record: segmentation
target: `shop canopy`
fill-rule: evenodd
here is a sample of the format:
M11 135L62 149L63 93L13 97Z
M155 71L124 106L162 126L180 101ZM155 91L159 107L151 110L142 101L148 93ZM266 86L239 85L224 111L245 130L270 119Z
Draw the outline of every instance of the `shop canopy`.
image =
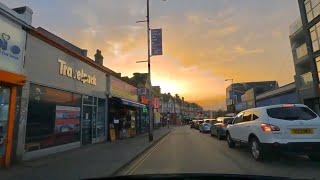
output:
M123 104L131 106L139 107L144 108L142 107L146 107L146 105L136 102L125 99L121 99Z

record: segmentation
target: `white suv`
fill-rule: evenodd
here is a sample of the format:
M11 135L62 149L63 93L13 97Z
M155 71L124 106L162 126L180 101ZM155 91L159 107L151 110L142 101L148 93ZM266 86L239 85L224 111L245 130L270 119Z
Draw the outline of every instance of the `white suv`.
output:
M268 106L245 110L239 113L232 122L228 125L226 133L228 146L231 148L235 148L235 143L246 143L250 146L253 157L258 161L263 159L265 155L272 151L273 154L282 151L291 152L308 155L311 160L320 161L320 120L319 116L306 106L299 104L284 104L282 105L278 105Z

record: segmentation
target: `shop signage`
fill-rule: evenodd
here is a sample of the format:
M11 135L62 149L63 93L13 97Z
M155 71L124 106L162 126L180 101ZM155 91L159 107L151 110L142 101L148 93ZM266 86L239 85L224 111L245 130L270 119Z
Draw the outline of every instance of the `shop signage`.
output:
M60 75L67 76L67 77L75 79L82 82L84 84L89 84L93 86L97 86L96 85L97 80L95 75L90 75L86 73L85 73L83 69L80 70L74 69L66 63L67 62L60 59L58 59L59 67L59 71Z
M114 95L114 96L122 98L136 102L138 102L137 89L131 85L128 84L112 76L110 76L110 95Z
M146 95L147 93L147 89L145 88L139 88L141 89L137 89L137 91L138 95Z
M22 72L22 62L24 53L23 52L25 46L26 38L26 32L24 31L20 28L15 26L8 20L4 18L0 18L1 29L0 32L0 69L11 72L21 74Z
M5 33L2 33L0 39L0 52L1 56L4 56L10 58L14 60L19 60L19 55L21 51L20 47L14 44L9 44L12 42L8 41L11 39L11 36Z
M141 96L141 103L144 104L148 104L148 98L145 96Z
M153 98L153 107L156 109L160 108L159 107L159 98Z

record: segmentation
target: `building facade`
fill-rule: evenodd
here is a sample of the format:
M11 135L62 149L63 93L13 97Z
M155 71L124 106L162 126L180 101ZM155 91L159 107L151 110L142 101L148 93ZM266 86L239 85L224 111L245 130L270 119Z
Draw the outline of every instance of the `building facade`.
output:
M17 145L16 137L18 132L17 123L19 119L20 113L21 89L24 84L25 86L26 79L26 75L24 66L26 41L27 32L25 31L31 28L32 15L33 13L30 8L26 7L11 9L0 3L0 167L6 166L7 168L10 164L12 159L11 158L15 153Z
M298 0L299 9L300 13L300 17L296 20L290 25L290 36L289 36L292 49L293 58L295 69L295 80L296 86L299 96L300 102L305 104L319 114L320 114L319 91L319 81L320 59L320 15L320 0Z
M108 124L108 128L110 132L109 134L110 140L121 139L132 137L139 133L144 132L148 123L144 117L142 109L146 109L146 105L139 103L138 100L137 88L125 82L120 79L110 75L108 78L108 88L107 92L109 104L108 102L108 115L110 120Z
M28 78L22 90L22 99L27 103L21 104L21 111L18 137L17 156L25 160L32 159L38 157L79 147L85 145L100 142L105 140L107 136L106 121L107 113L106 108L107 104L106 93L107 84L106 73L100 65L64 45L66 43L59 41L35 29L31 29L27 36L27 41L25 63L26 74Z
M289 84L270 91L260 94L255 97L255 101L256 107L266 106L270 105L283 104L295 104L300 103L298 93L297 95L297 91L295 83L291 83Z
M278 83L275 81L263 81L259 82L252 82L236 83L229 85L226 89L226 101L227 111L231 113L232 113L243 110L244 109L249 105L249 107L254 107L252 96L254 96L273 89L278 88ZM248 93L252 93L249 95L245 95L246 91L250 90L248 89L254 89L254 93L252 92L246 92ZM250 97L252 99L247 99ZM243 100L241 99L244 98Z

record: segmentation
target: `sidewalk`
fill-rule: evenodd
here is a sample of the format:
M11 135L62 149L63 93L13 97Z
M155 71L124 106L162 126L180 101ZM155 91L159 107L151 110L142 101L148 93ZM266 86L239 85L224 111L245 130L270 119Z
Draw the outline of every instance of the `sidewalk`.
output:
M44 179L48 180L55 179L80 179L94 177L104 177L112 175L117 170L134 158L163 137L170 132L170 129L165 128L161 128L154 131L154 140L152 144L148 140L148 133L125 140L120 140L109 143L95 144L81 147L77 149L55 154L36 160L23 162L8 169L0 169L0 180L15 179L20 180L29 179L36 180Z

